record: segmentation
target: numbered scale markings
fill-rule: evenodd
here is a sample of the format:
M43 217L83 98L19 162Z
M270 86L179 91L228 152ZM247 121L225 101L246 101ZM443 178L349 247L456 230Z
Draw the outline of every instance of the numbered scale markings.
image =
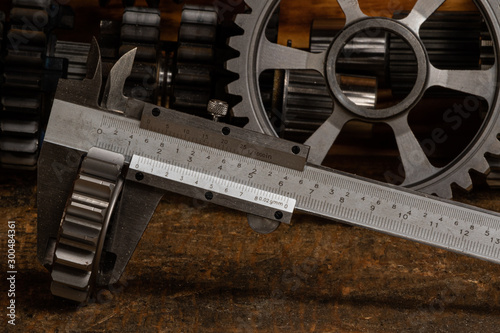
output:
M131 167L134 171L146 173L181 183L186 186L190 186L205 190L207 193L219 193L237 199L262 205L275 210L276 211L293 213L295 206L296 200L288 197L249 186L216 176L200 172L196 172L191 169L160 162L160 161L142 157L136 155L132 158Z

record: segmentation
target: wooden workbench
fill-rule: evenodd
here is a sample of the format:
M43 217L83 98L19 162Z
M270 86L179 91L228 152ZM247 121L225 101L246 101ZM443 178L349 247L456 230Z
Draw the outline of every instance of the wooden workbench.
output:
M16 327L9 327L12 331L29 332L284 332L498 332L500 325L500 266L369 231L305 216L295 216L292 226L282 226L272 235L264 236L253 233L248 226L244 214L168 194L159 206L120 283L99 294L98 302L84 307L78 307L52 297L49 290L50 275L36 260L36 176L32 173L2 171L0 175L0 220L1 282L0 307L2 311L0 327L6 327L6 282L7 221L16 220L17 244ZM499 194L482 187L471 194L458 193L458 200L500 212ZM77 34L82 41L101 17L110 17L92 3L73 0L72 4L78 15L88 17L88 29ZM301 38L299 26L308 27L306 13L297 14L298 1L286 0L292 11L283 10L284 22L294 21L286 28ZM171 6L170 14L165 14L166 24L178 21L180 6ZM370 173L384 168L384 160L370 160ZM356 170L362 163L354 159L343 162L346 169ZM320 1L310 1L317 13L325 13ZM371 9L383 8L384 1L377 1ZM119 16L117 5L112 7L111 16ZM405 1L403 6L410 8L414 0ZM466 1L454 1L463 9Z

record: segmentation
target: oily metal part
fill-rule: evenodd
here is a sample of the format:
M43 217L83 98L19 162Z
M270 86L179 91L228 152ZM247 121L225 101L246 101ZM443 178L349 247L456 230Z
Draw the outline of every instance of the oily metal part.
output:
M239 79L228 85L228 92L242 97L242 102L233 108L233 113L237 116L250 118L247 128L272 135L276 134L266 114L262 109L262 104L257 87L259 73L269 69L303 69L316 70L329 79L329 85L335 96L334 103L335 112L307 142L312 148L311 160L320 164L344 125L351 120L366 120L368 116L390 125L395 134L406 175L404 185L417 190L447 198L452 196L451 185L455 184L467 190L473 185L468 171L473 170L486 174L490 168L484 156L489 153L497 156L500 152L500 144L497 138L500 127L496 88L494 83L498 78L496 58L494 65L486 70L441 70L434 67L428 60L420 39L411 36L418 36L419 27L444 1L419 0L408 18L401 20L367 18L360 10L357 2L338 0L347 17L347 28L337 41L347 40L361 30L366 29L373 25L387 29L402 35L414 49L419 48L417 59L420 72L418 82L419 86L396 108L381 111L371 115L353 105L340 94L334 78L326 69L329 62L335 62L335 52L315 54L271 43L265 39L260 32L267 22L273 11L279 4L279 0L264 3L254 0L246 2L253 10L248 14L239 14L235 21L243 30L245 34L230 38L229 46L240 52L240 57L229 60L226 64L227 69L239 74ZM434 86L441 86L485 99L489 103L490 109L487 118L480 131L461 156L443 168L437 168L432 166L409 126L407 120L409 111L418 102L425 91ZM476 1L481 9L491 31L493 40L497 40L499 29L498 19L499 15L498 10L490 0ZM332 49L340 49L334 42Z
M214 71L216 52L215 46L217 35L218 14L215 6L185 5L182 12L181 24L179 29L177 50L175 58L175 69L173 74L172 95L170 106L174 109L202 116L206 114L206 109L209 101L213 95L214 79Z
M6 46L2 90L2 103L3 111L0 116L0 167L32 170L36 168L36 164L42 134L40 130L43 125L44 99L42 88L44 61L48 39L47 32L45 26L37 27L35 20L41 17L48 18L48 9L51 1L39 1L33 0L15 4L10 13L10 27L6 33ZM30 31L24 20L30 22ZM2 24L2 37L3 35L3 22Z
M52 279L51 290L53 295L79 302L84 302L88 298L99 268L99 263L107 228L115 205L121 190L122 184L120 176L125 156L96 148L92 148L84 159L61 222L58 239L54 253L51 275Z

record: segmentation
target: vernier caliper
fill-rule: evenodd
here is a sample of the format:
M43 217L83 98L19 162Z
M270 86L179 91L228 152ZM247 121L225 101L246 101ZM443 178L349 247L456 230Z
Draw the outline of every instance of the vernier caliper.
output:
M101 98L102 75L100 51L94 40L89 57L87 78L83 81L60 80L39 162L38 189L38 260L52 272L52 294L79 302L85 302L96 286L105 286L118 281L164 193L169 191L249 213L249 223L254 230L264 233L272 232L282 223L289 223L294 212L302 212L374 230L490 261L500 264L500 215L495 213L358 177L307 163L309 147L225 124L202 119L125 97L122 89L131 71L135 55L135 49L123 56L112 70Z

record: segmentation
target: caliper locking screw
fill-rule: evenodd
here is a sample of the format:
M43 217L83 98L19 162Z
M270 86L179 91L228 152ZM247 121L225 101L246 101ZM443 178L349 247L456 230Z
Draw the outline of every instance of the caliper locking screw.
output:
M208 113L212 116L214 121L218 123L219 119L225 117L228 113L229 107L228 103L220 100L216 100L214 99L209 101L207 108Z

